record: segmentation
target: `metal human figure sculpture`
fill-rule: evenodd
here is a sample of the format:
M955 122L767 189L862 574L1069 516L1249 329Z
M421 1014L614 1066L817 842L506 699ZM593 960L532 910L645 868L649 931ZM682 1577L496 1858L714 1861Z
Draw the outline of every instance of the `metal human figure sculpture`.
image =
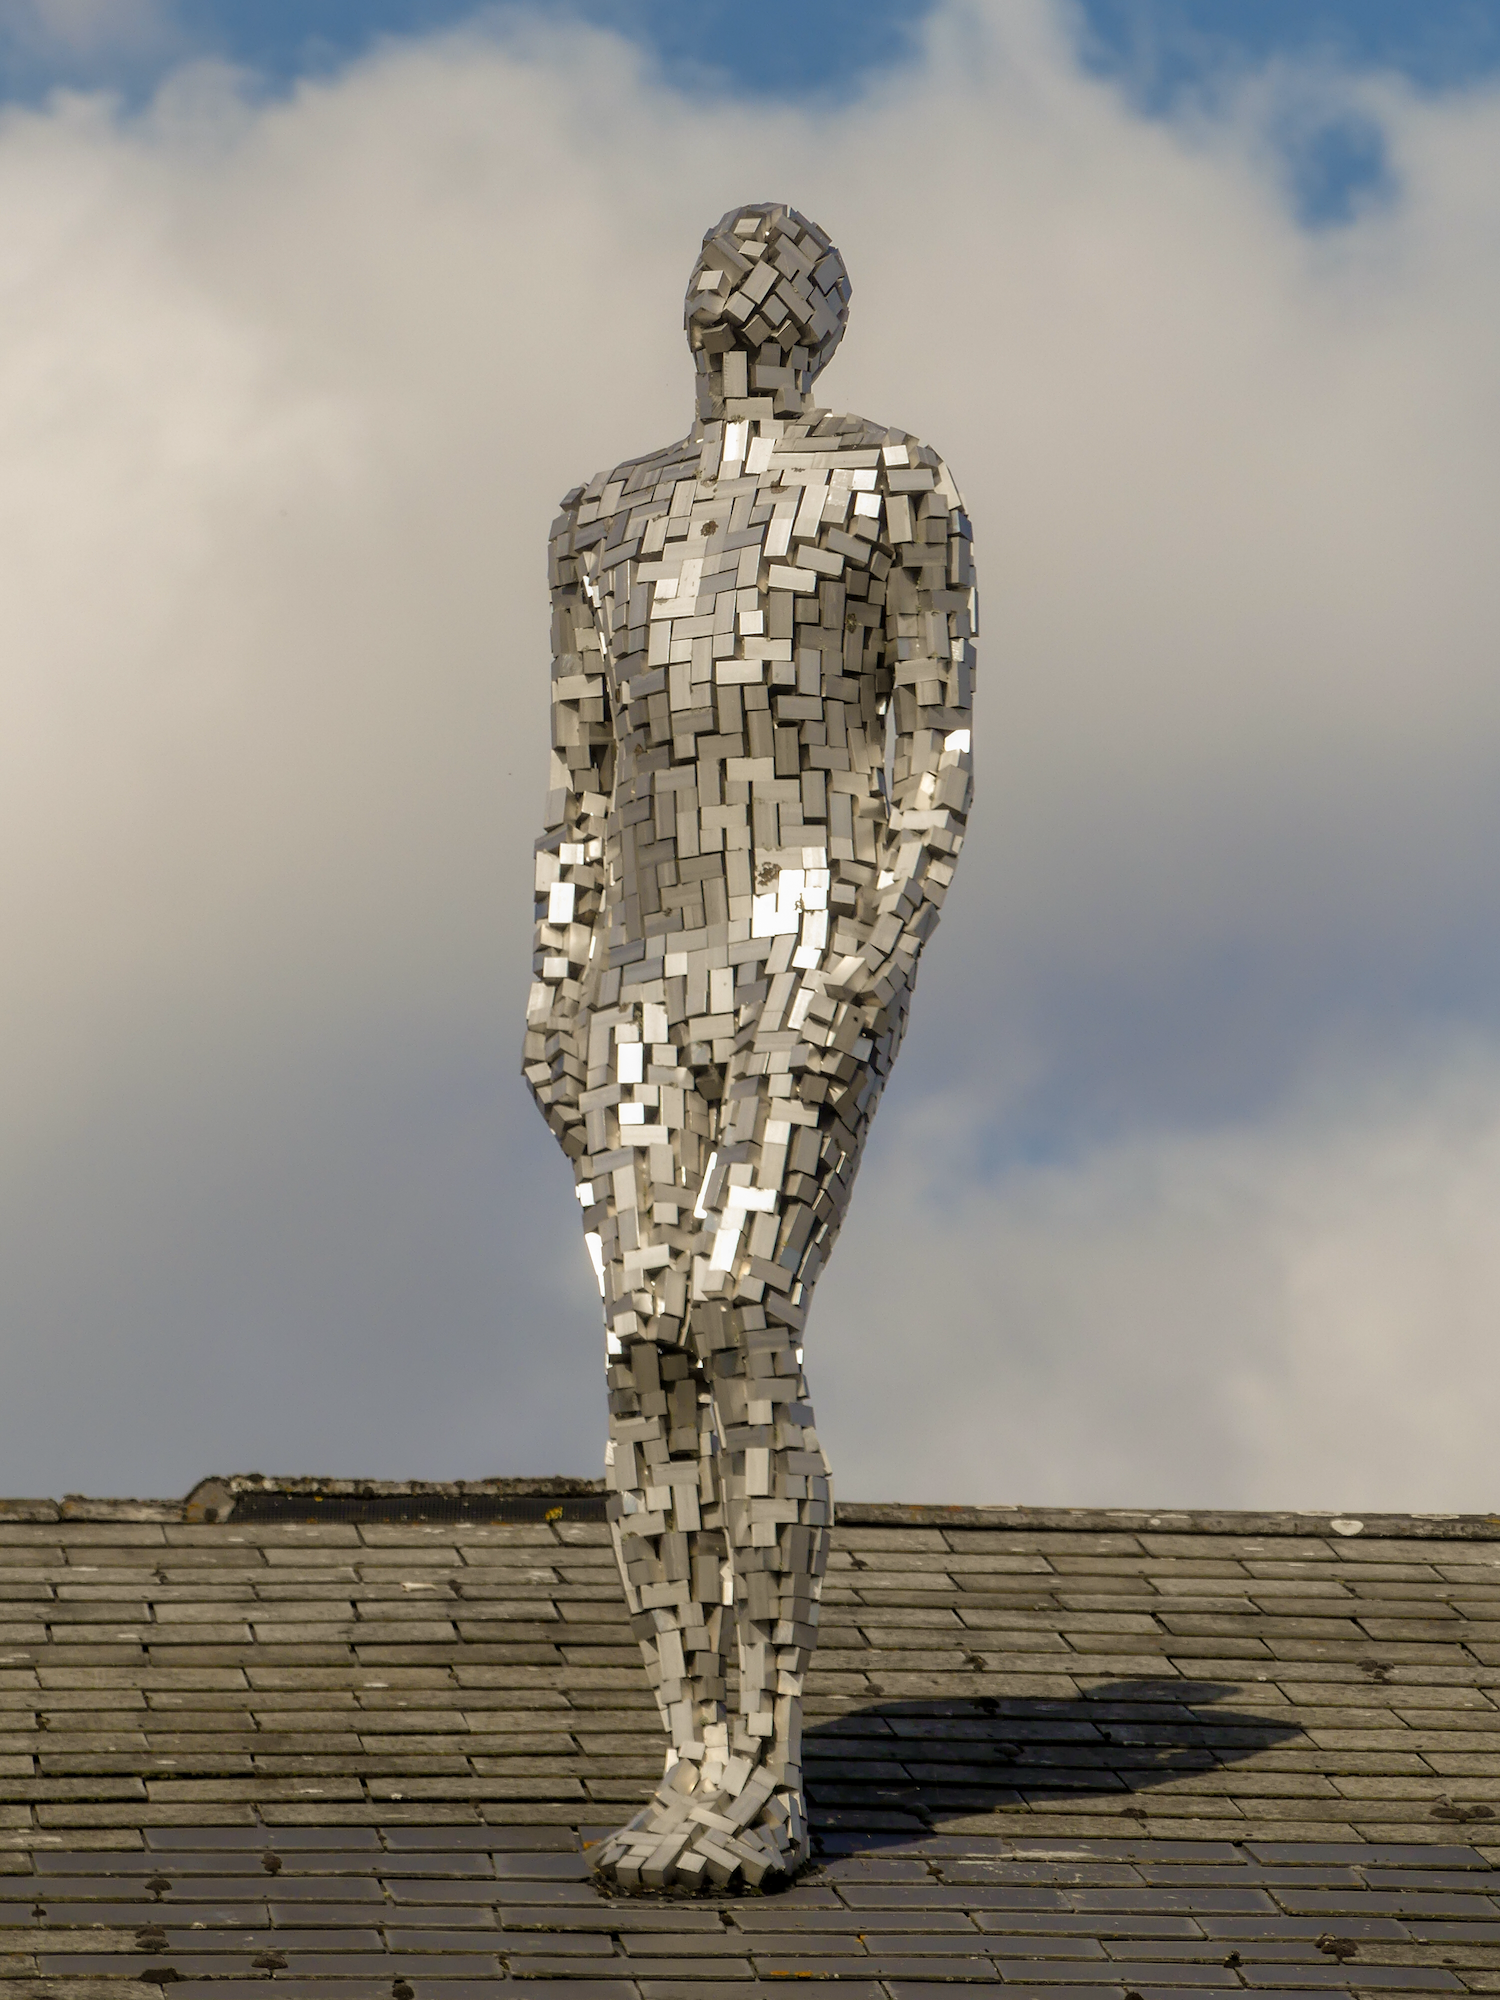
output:
M697 416L687 437L568 492L551 535L553 746L546 826L536 850L537 931L524 1074L572 1165L607 1325L609 1510L625 1593L671 1745L651 1803L595 1852L595 1869L615 1888L769 1886L794 1874L810 1853L801 1771L801 1689L815 1641L833 1498L803 1371L802 1327L846 1208L869 1125L903 1034L918 959L951 880L970 799L975 606L970 524L939 455L903 432L813 407L812 384L843 335L851 289L841 257L822 230L786 205L748 204L709 230L687 291L685 322L697 372ZM731 1707L729 1657L737 1649L738 1697Z

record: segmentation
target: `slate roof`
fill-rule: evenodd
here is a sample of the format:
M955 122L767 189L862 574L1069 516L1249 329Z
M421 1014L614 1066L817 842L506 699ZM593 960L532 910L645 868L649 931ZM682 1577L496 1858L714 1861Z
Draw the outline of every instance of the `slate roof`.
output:
M821 1861L779 1898L603 1899L588 1881L584 1845L624 1817L661 1769L661 1736L622 1607L605 1527L586 1481L523 1498L492 1482L423 1501L396 1487L274 1497L241 1480L205 1485L187 1502L0 1503L0 2000L161 1990L222 2000L255 1984L289 1995L462 2000L508 1982L547 1980L549 2000L653 2000L824 1988L846 2000L926 2000L967 1983L1154 2000L1211 1986L1274 1993L1500 1990L1500 1521L841 1507L809 1704L808 1772ZM255 1506L315 1514L313 1521L246 1518ZM554 1521L471 1518L539 1508ZM426 1510L470 1519L368 1518Z

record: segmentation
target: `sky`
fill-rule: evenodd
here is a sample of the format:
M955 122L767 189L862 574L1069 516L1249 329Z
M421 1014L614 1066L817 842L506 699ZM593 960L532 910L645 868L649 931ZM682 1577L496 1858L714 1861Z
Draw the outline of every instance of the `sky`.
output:
M973 830L809 1333L808 1366L840 1493L908 1501L1489 1511L1500 1311L1500 569L1493 557L1500 486L1500 33L1490 6L1009 0L762 8L753 49L730 5L213 4L200 0L0 0L0 988L7 1060L0 1068L0 1489L172 1494L226 1471L446 1478L594 1469L603 1436L600 1325L566 1168L518 1079L530 939L529 857L545 785L547 524L565 488L686 428L692 392L680 297L703 228L742 199L790 199L833 232L855 282L850 333L822 385L830 402L915 432L945 453L974 518L983 614Z

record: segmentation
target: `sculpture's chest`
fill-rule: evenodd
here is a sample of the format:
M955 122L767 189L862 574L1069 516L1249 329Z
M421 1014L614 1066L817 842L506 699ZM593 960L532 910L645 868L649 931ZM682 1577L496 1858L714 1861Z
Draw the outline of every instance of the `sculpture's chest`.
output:
M622 743L637 733L644 703L677 711L712 707L718 688L759 684L788 686L794 681L794 630L834 587L839 595L849 550L863 550L847 531L861 526L872 539L876 452L839 454L846 460L868 457L870 464L831 463L829 454L776 449L771 440L753 440L747 462L732 461L716 475L694 474L657 482L649 514L622 493L615 501L583 572L612 712ZM663 729L659 715L650 736L679 735Z

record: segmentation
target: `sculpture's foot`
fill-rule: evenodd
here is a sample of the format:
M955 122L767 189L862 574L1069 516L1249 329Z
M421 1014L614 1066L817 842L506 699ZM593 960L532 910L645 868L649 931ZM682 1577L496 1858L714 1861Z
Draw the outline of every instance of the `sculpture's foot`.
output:
M661 1782L650 1804L594 1851L591 1866L604 1887L624 1892L750 1888L764 1892L783 1887L805 1866L811 1851L802 1794L739 1757L717 1767L717 1782L691 1762L679 1762Z

